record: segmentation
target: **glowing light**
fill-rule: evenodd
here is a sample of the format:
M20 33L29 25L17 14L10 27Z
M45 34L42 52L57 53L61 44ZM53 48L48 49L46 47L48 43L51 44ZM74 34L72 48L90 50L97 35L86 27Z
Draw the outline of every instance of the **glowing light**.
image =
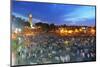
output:
M68 30L65 30L66 33L68 33Z
M31 26L32 29L35 29L35 27Z
M70 30L69 29L68 33L72 33L74 31Z
M95 32L95 29L91 29L90 33L91 32L93 34L95 34L96 30Z
M16 28L14 32L15 33L17 34L18 33L22 31L20 28Z
M82 29L87 29L84 27L82 27Z
M81 27L79 30L80 31L82 31Z
M60 32L63 33L64 33L64 29L61 29Z
M16 34L12 33L11 37L13 38L11 39L16 39L17 35L16 37Z
M23 31L19 28L18 31L19 32Z
M64 44L67 45L68 45L69 41L65 41Z
M17 34L18 32L18 28L16 28L14 32L15 33Z
M75 29L76 34L78 31L79 33L78 29Z
M30 19L32 16L32 14L29 14Z

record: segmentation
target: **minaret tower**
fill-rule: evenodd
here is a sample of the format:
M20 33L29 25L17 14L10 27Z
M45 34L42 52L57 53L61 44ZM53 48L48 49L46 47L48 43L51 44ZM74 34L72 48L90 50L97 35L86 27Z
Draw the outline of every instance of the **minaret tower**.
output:
M29 23L31 28L33 28L32 19L32 14L29 14Z

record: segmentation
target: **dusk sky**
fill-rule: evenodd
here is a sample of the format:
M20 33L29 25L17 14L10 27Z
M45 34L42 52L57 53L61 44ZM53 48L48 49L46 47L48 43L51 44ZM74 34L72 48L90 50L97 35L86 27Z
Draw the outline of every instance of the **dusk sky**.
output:
M48 24L53 23L58 25L62 24L73 25L81 25L92 26L90 25L94 26L95 24L95 18L96 20L95 15L95 6L85 6L66 4L67 5L61 4L56 4L52 3L54 4L46 3L32 2L28 2L22 1L24 2L20 1L13 1L12 6L12 14L18 16L16 17L20 17L23 18L27 20L28 19L28 15L30 12L33 16L33 23L41 21L46 23L50 23Z

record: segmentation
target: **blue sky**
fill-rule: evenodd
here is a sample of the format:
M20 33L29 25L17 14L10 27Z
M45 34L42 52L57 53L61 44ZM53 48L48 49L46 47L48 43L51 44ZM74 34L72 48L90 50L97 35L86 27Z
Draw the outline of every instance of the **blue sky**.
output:
M48 24L53 23L58 25L62 24L73 25L79 25L94 26L95 24L95 7L93 6L85 6L75 5L65 4L67 5L59 4L53 4L45 3L31 2L27 2L23 1L25 2L19 1L13 1L12 6L12 14L16 15L17 16L21 17L27 20L28 18L28 14L31 13L32 13L33 17L33 23L41 21L46 23L50 23Z

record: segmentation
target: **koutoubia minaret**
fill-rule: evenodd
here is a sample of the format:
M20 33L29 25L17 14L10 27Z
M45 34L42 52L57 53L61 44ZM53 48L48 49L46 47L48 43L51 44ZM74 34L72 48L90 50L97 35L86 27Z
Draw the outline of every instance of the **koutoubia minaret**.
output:
M29 22L31 29L33 27L32 20L32 14L29 14Z

